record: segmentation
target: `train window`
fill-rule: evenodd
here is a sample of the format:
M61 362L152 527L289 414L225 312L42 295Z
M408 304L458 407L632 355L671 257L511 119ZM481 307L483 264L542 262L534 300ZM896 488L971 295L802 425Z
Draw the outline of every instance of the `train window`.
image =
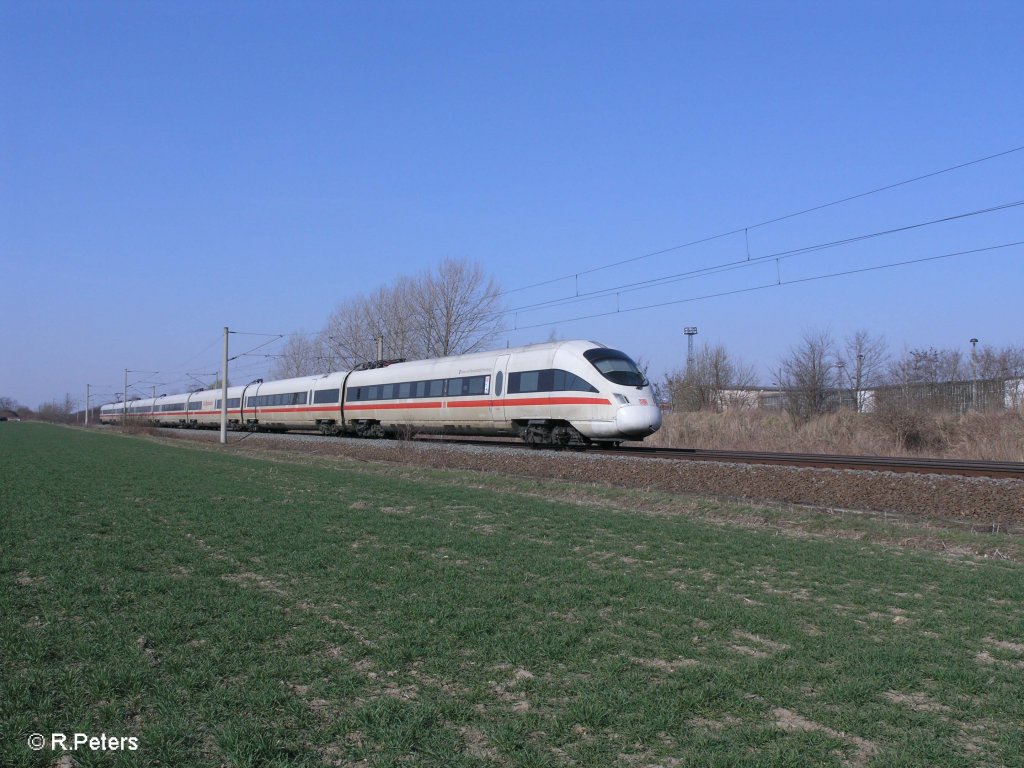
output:
M315 392L313 401L315 404L326 403L338 403L340 396L340 389L336 388L321 390Z
M495 395L500 397L502 393L503 379L503 371L498 371L495 378Z
M442 397L444 390L444 380L438 379L440 380L433 380L426 382L427 390L426 397Z
M561 385L556 387L556 391L568 391L599 392L596 388L591 385L585 380L578 376L569 372L556 371L556 385L559 385L558 376L559 373L564 373L565 378Z
M595 392L599 391L583 379L570 372L559 369L546 369L536 371L512 372L508 373L508 394L567 391Z
M407 399L411 397L411 392L412 382L405 382L398 385L398 392L397 397L400 399Z
M247 403L248 407L267 407L280 406L303 405L308 402L308 392L304 391L303 392L281 393L276 394L260 395L247 398Z
M583 353L586 358L606 379L620 385L640 388L648 385L647 379L630 358L620 351L606 348L594 348Z
M447 380L447 397L479 395L487 393L489 378L488 376L473 376L471 377L452 378Z
M535 392L539 391L539 377L540 371L530 371L526 372L515 372L509 374L509 385L508 390L510 394Z

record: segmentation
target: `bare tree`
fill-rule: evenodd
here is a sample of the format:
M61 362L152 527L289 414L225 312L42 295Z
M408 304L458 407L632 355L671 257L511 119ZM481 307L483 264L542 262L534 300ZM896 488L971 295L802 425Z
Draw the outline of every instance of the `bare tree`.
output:
M984 346L973 355L971 359L972 375L979 379L1004 379L1024 377L1024 346L1008 345L1002 348L996 348L989 346Z
M931 347L925 350L911 349L890 365L888 375L890 383L897 385L924 384L959 381L970 377L970 368L964 366L960 350L938 349Z
M385 359L420 359L427 356L422 322L413 309L418 306L423 287L424 279L415 279L402 276L392 285L380 289L371 296L364 307L365 326L373 330L372 339L375 350L377 338L383 338L383 354Z
M479 264L446 259L436 269L423 275L418 284L418 318L422 324L425 340L425 354L429 357L463 354L484 349L500 332L503 326L502 316L499 311L499 287L493 279L487 277Z
M300 330L290 335L281 351L281 356L275 360L271 373L271 378L279 379L310 375L328 370L320 359L319 346L314 338Z
M59 423L69 423L75 420L76 408L76 402L69 392L62 401L58 400L49 401L40 405L37 410L37 415L41 420Z
M845 338L843 349L839 353L838 360L845 372L846 382L856 390L876 386L884 380L890 357L887 343L884 336L874 334L861 328Z
M694 355L692 365L687 366L685 372L670 373L666 378L664 388L669 394L675 407L689 411L710 410L721 411L724 407L741 405L744 401L737 391L754 386L757 375L753 366L730 354L723 345L704 346Z
M415 278L403 277L392 285L380 288L369 296L359 296L342 303L333 312L319 338L320 354L332 369L349 368L376 357L377 339L382 338L384 357L388 359L418 359L478 351L493 341L502 326L498 287L494 280L486 277L481 266L463 261L446 260L434 271L428 271Z
M323 354L330 369L336 370L352 368L359 363L374 359L372 331L365 328L363 316L363 306L367 300L365 297L357 297L341 303L332 313L318 339Z
M794 419L806 421L815 415L827 412L834 403L833 391L837 388L836 345L829 330L804 331L799 343L792 347L788 355L781 360L775 374L779 387L786 391L787 410Z

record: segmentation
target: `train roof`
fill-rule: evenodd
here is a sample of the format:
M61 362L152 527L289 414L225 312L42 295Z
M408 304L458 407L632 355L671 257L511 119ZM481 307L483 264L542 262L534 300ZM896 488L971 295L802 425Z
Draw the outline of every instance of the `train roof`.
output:
M446 363L458 359L467 359L486 358L507 354L518 354L530 352L539 352L564 348L580 353L592 348L608 348L603 344L589 340L571 339L538 343L505 348L501 348L435 358L429 358L405 361L391 365ZM327 377L343 375L350 371L342 370L285 379L272 379L260 383L275 388L292 388L298 391L315 387L315 383ZM147 406L166 398L188 397L194 394L198 395L207 394L217 397L221 395L221 388L200 390L193 392L165 393L155 398L142 398L128 401L129 405L138 405ZM228 387L230 397L239 395L244 388L257 385L253 384L233 384ZM119 401L101 406L101 410L107 408L120 408L123 403Z

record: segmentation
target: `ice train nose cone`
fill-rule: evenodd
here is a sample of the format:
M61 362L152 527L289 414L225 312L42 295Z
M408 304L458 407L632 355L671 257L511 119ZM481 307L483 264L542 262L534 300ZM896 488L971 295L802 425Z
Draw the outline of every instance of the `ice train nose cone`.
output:
M660 408L654 405L632 405L619 408L616 417L616 424L618 431L622 434L640 438L654 433L660 428L662 421Z

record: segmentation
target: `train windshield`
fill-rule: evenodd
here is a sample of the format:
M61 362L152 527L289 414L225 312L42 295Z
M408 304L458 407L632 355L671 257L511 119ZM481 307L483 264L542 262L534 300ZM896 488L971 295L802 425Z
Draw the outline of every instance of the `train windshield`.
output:
M583 353L587 360L607 379L619 385L640 388L648 385L647 379L632 360L624 353L616 350L605 348L594 348Z

